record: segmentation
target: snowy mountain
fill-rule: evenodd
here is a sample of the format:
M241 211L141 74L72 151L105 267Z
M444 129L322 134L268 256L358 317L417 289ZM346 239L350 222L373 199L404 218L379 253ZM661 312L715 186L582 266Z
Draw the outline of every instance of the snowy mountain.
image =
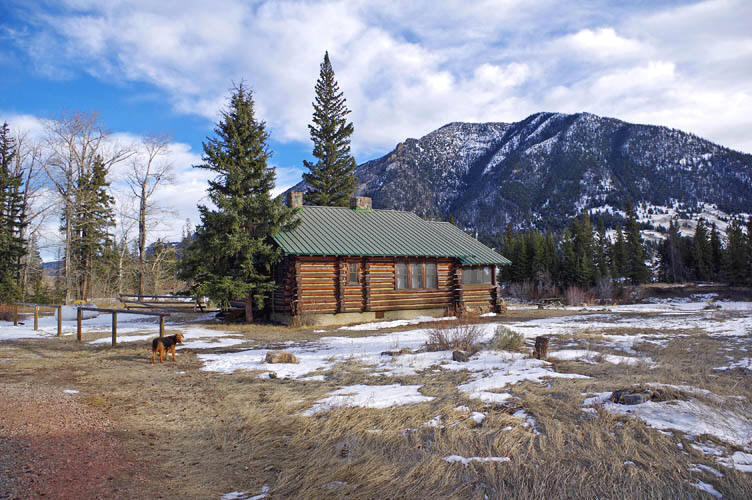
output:
M517 123L451 123L418 139L407 139L387 155L357 166L358 194L373 197L374 208L393 208L446 219L452 215L460 225L489 236L503 231L509 221L514 225L559 228L572 216L585 211L618 215L627 199L639 206L643 222L659 226L669 214L677 214L689 220L704 211L722 221L729 214L752 213L752 155L736 152L690 134L660 126L639 125L585 113L574 114L536 113ZM306 189L302 183L292 189Z

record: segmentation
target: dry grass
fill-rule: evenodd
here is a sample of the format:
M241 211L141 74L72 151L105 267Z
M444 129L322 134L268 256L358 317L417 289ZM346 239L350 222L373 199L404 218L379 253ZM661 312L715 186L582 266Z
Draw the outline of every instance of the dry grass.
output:
M80 390L87 403L106 411L112 422L112 431L133 459L143 463L144 480L169 498L216 498L229 491L244 490L256 495L261 485L269 485L272 498L530 498L704 498L690 483L700 480L711 484L728 498L745 498L752 489L752 476L724 469L725 478L689 471L691 463L720 468L711 457L699 454L679 434L665 435L633 418L617 417L599 409L594 415L582 412L582 394L653 383L696 386L720 394L752 398L752 382L746 373L728 372L721 376L711 368L727 363L725 348L733 347L732 341L698 334L674 338L664 347L643 343L634 347L658 363L656 367L554 361L556 371L586 374L591 379L551 379L547 384L525 383L505 388L516 397L511 404L486 404L467 398L455 388L470 377L466 372L447 371L402 377L372 376L368 367L349 362L330 370L326 381L265 380L245 371L227 375L200 371L201 365L193 353L178 353L178 364L150 365L147 345L124 344L115 348L77 344L69 338L0 343L0 362L4 384L40 384ZM300 413L336 388L353 384L389 384L422 384L421 393L435 397L434 401L385 409L343 408L309 418ZM258 343L313 340L321 336L308 329L237 325L220 328L241 332ZM598 345L599 331L571 337L552 336L552 350L574 342L604 353L613 350ZM449 455L510 457L507 463L449 464L442 459ZM487 415L481 426L467 420L467 412L454 411L461 404ZM122 498L138 497L138 478L124 481ZM511 415L520 408L535 419L535 429L522 427L522 420ZM422 425L441 414L443 428ZM371 333L338 330L337 334L357 336Z
M426 350L431 351L460 350L470 352L474 352L478 350L478 344L483 332L481 328L476 324L459 321L447 322L439 327L430 329L428 335L428 339L425 345Z

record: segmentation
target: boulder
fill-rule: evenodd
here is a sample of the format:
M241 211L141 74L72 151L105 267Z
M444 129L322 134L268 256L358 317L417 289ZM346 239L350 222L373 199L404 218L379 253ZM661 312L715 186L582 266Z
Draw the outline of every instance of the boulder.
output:
M644 403L651 400L653 395L652 391L648 390L632 389L621 389L613 392L610 397L610 400L615 403L625 405L635 405Z
M454 361L461 362L468 362L471 355L471 353L465 351L459 350L454 350L452 354L452 358Z
M291 353L283 351L276 350L267 352L265 359L265 363L297 363L298 361L296 357Z

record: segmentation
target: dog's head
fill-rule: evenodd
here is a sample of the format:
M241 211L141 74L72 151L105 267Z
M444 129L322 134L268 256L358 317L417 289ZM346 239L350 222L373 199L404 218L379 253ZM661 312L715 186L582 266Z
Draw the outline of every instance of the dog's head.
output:
M183 344L183 335L180 333L179 333L175 335L176 341L179 344Z

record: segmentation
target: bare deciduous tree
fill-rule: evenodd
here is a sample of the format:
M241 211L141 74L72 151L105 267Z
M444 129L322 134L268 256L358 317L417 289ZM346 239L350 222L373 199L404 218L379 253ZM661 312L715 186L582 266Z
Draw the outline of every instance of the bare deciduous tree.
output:
M16 131L15 135L16 151L13 167L13 175L21 178L23 185L23 197L21 205L21 238L25 241L37 240L37 233L51 211L52 204L45 197L44 187L43 149L39 141L34 139L27 131ZM21 287L22 299L25 300L27 291L31 264L35 256L27 252L25 256L21 257L18 281Z
M65 300L70 301L72 295L74 271L72 258L73 219L76 212L80 180L91 174L96 159L99 157L107 172L116 164L134 155L132 147L119 145L113 141L109 132L103 128L97 113L65 112L58 118L47 122L47 140L45 146L49 155L44 162L45 170L58 196L63 219Z
M138 204L138 250L139 258L138 281L138 294L141 299L144 294L146 265L146 247L147 233L154 216L161 210L153 200L152 197L160 184L172 182L172 165L166 158L169 151L169 137L162 135L152 135L144 138L141 143L139 154L134 157L131 163L131 169L127 178L129 186Z

